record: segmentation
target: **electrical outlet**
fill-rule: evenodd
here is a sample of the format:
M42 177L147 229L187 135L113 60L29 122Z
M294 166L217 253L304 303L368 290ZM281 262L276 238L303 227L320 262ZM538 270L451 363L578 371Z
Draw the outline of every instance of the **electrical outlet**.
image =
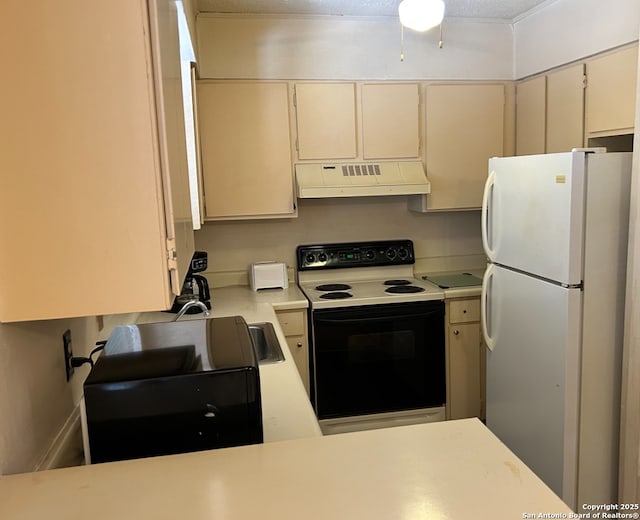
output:
M71 333L70 329L67 329L63 335L63 342L65 365L66 373L66 377L67 381L69 381L74 372L74 368L71 364L71 359L73 356L72 348Z

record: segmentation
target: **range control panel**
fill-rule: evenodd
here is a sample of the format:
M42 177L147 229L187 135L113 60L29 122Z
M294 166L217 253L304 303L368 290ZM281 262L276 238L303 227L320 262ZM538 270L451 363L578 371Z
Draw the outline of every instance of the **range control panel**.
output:
M381 266L411 264L415 263L413 244L412 240L393 240L391 241L381 241L346 243L323 244L317 245L303 245L297 247L297 267L299 271L356 267Z

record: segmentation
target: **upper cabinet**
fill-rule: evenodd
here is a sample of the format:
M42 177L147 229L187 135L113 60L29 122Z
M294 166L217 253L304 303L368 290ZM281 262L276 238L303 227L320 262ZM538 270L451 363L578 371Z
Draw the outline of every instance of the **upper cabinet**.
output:
M295 98L297 137L297 156L299 160L334 160L419 158L420 120L419 83L387 83L315 82L311 83L295 83Z
M585 81L584 64L579 64L547 74L546 130L546 153L565 152L575 148L583 147L584 133L584 99Z
M313 160L328 159L352 159L357 156L355 87L355 83L296 83L295 88L295 98L297 133L297 142L298 158L302 160L309 159Z
M406 158L419 158L419 115L420 111L419 98L419 84L399 84L388 83L384 84L362 84L362 129L363 159Z
M585 80L583 64L579 64L517 83L516 90L516 155L540 154L569 151L583 146L584 132L584 88Z
M605 146L611 151L631 150L631 135L634 130L636 83L638 53L637 45L610 53L567 67L560 68L543 75L517 83L516 114L516 151L517 155L563 152L585 146Z
M91 17L74 2L40 2L35 6L16 0L3 6L3 16L11 21L0 32L0 46L11 51L3 53L3 73L14 80L4 82L0 105L0 231L3 247L0 264L0 321L21 321L168 309L179 290L193 251L193 234L187 174L176 4L169 0L115 0L91 3Z
M546 78L543 76L521 82L516 85L516 155L545 154L546 113L545 107L546 99Z
M625 134L633 133L635 120L636 86L638 66L638 44L610 54L587 60L586 124L587 136L592 137Z
M221 219L270 218L295 216L296 209L294 201L293 172L291 153L289 98L289 88L286 82L251 82L199 80L198 85L198 115L200 135L205 208L205 220Z
M426 86L426 107L425 154L426 172L431 184L431 193L425 197L419 196L410 198L409 208L416 211L435 210L474 209L481 208L483 188L486 179L489 158L503 155L505 90L504 84L431 84Z

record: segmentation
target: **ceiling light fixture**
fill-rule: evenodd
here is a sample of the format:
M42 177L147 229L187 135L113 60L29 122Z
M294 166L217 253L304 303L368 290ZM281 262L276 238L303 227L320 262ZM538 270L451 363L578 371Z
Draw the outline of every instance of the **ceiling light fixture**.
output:
M443 20L445 7L443 0L402 0L398 8L400 21L403 26L416 31L423 32L440 24Z

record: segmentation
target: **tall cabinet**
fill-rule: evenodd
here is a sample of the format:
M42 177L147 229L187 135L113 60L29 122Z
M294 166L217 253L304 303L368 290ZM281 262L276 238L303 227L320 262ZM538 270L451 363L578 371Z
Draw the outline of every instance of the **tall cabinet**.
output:
M112 0L108 2L39 2L35 5L16 0L3 2L3 28L0 32L4 81L0 105L0 230L3 251L0 257L0 321L7 322L167 309L180 288L194 248L187 171L176 3L169 0Z

